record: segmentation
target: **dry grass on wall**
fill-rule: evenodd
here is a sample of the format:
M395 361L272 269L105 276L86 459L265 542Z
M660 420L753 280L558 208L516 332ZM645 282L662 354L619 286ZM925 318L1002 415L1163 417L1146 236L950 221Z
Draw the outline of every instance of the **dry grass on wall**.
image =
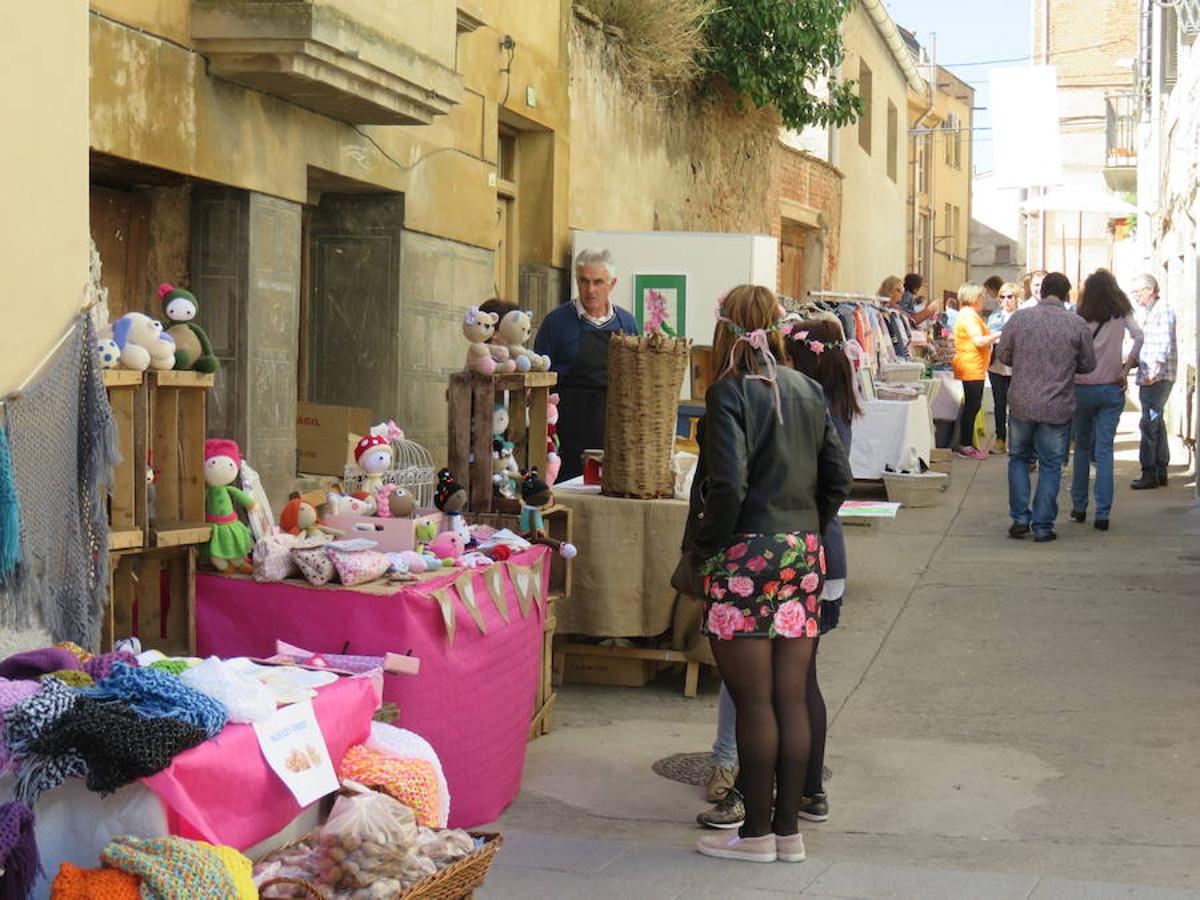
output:
M731 92L717 88L702 97L693 88L668 96L645 92L630 84L613 61L611 44L598 28L577 22L571 46L571 97L573 226L596 229L772 233L778 219L779 189L775 176L780 120L772 108L740 110ZM600 156L608 161L597 167L590 163L589 147L607 148Z
M581 0L575 5L593 13L606 26L620 30L619 36L609 35L612 59L627 84L636 90L670 94L694 83L702 73L695 59L705 48L703 33L705 21L718 7L718 0Z

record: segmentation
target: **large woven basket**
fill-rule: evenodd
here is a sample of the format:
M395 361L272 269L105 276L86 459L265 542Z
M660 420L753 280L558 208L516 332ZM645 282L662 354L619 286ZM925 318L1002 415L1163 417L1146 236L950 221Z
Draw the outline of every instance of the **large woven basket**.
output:
M689 367L691 341L654 332L645 336L613 336L609 351L605 449L601 492L610 495L639 498L671 497L674 493L674 476L670 468L678 410L678 401L684 377Z
M503 841L502 834L490 832L470 832L472 837L484 839L483 846L441 870L418 881L396 894L394 900L460 900L471 895L483 883ZM326 894L317 886L299 879L279 878L265 882L262 886L263 897L267 897L267 888L288 888L288 893L271 893L269 897L282 897L293 896L292 889L299 887L306 891L305 896L318 900L326 900ZM269 859L272 855L309 839L311 834L289 843L266 855L261 861Z

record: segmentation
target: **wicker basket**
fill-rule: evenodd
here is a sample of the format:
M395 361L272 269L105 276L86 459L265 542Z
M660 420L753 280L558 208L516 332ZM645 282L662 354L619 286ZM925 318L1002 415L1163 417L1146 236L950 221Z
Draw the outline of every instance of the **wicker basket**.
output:
M607 396L605 452L602 480L602 494L639 498L673 497L674 493L674 476L669 466L673 451L679 397L684 377L689 367L691 340L670 338L658 331L642 337L615 335L611 340L608 359L609 382Z
M949 477L933 471L921 474L898 474L886 473L883 477L889 501L898 502L909 508L928 507L936 504L940 495L949 488Z
M490 832L470 832L472 837L484 839L483 846L441 870L418 881L396 894L394 900L460 900L469 896L484 883L489 870L503 842L502 834ZM299 879L279 878L264 882L261 888L264 897L268 897L266 890L273 886L302 887L314 900L327 900L326 894L315 885ZM310 838L309 834L302 838L288 843L263 857L259 862L268 861L273 854L292 847ZM269 897L285 897L289 894L271 893Z

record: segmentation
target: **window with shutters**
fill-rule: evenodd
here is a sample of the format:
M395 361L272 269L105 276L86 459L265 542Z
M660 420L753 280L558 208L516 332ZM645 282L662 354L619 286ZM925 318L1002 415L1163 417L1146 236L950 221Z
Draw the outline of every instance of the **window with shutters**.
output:
M894 103L889 100L887 118L887 175L895 183L898 177L899 137L899 128L898 111Z
M863 110L858 122L858 137L859 143L863 150L870 155L872 147L872 130L873 78L871 70L864 61L860 60L859 71L859 87Z

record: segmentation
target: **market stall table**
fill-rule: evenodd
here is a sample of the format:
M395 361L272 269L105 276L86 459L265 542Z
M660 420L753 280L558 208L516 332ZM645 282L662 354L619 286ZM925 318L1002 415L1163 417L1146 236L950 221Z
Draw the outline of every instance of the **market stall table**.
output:
M452 799L450 827L469 827L496 819L518 792L537 688L549 573L549 548L539 546L515 554L507 563L498 563L505 614L489 596L482 568L471 573L473 613L455 585L467 570L455 569L406 586L377 582L352 588L334 585L317 588L299 580L263 584L242 576L200 575L196 593L197 644L201 655L270 655L278 639L312 651L376 655L395 652L420 658L420 673L414 676L385 676L383 697L400 708L399 725L428 739L442 762Z
M863 416L854 422L850 460L854 479L879 480L889 468L893 471L919 471L919 460L929 464L933 442L929 403L924 395L909 401L874 400L865 402Z
M104 846L117 835L148 837L171 835L202 840L248 850L260 844L271 846L314 827L318 803L304 810L263 758L252 725L228 724L217 736L176 756L169 767L156 775L125 786L105 798L88 790L81 779L71 778L58 788L43 793L34 807L37 839L45 874L34 887L33 898L48 898L51 881L64 861L83 867L94 867ZM380 702L378 678L348 677L318 688L313 705L331 760L340 761L349 747L367 740L371 719ZM11 776L0 780L0 787L11 788Z

